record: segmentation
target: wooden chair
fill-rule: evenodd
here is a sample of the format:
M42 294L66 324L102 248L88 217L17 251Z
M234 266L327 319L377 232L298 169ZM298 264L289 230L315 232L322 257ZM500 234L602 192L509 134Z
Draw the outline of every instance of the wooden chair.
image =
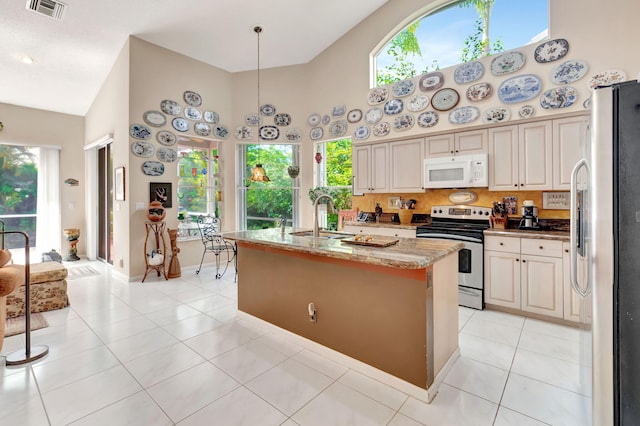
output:
M356 208L357 209L347 210L339 210L338 215L338 230L342 230L343 228L343 221L347 220L352 221L356 221L358 217L359 210Z
M218 279L222 277L228 269L228 265L236 258L236 245L229 241L225 240L221 232L221 224L220 219L209 215L202 215L198 217L197 222L203 245L203 253L199 267L195 272L199 275L206 252L211 252L215 254L216 271L215 278ZM227 258L224 270L220 274L221 264L220 254L227 253ZM236 268L236 276L237 274L237 266Z

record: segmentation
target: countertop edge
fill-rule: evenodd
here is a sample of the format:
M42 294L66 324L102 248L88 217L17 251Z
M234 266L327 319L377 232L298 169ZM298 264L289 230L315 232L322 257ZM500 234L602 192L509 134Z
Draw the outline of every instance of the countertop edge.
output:
M530 238L550 240L557 240L565 242L570 242L570 233L567 231L534 231L515 229L501 229L491 228L484 231L484 236L498 236L522 238Z

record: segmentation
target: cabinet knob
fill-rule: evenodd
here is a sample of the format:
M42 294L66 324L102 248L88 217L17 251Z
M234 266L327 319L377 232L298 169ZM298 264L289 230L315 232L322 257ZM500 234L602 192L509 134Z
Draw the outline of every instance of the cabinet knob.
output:
M514 183L514 187L517 187L518 186L517 182L515 185Z
M519 262L519 259L518 258L514 259L517 261L515 262Z
M539 246L539 250L540 248L541 250L545 248L543 246Z
M525 185L521 183L520 186L524 186Z
M500 242L499 245L502 246L505 244L502 242Z
M523 258L522 263L526 263L526 259L525 261Z
M460 152L458 151L460 150L455 150L456 153Z
M569 253L570 250L568 249L563 250L566 252L564 253Z
M452 150L449 152L452 154L455 152Z

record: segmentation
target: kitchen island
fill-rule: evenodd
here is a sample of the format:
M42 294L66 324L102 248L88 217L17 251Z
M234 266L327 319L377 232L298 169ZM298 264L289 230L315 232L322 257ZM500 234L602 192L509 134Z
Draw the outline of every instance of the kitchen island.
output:
M318 238L281 233L279 229L226 233L225 238L236 241L238 268L238 309L246 313L330 348L394 376L410 386L413 394L428 401L432 399L441 379L438 375L458 353L458 292L457 283L458 259L457 252L463 244L449 241L408 238L396 238L397 243L386 247L374 247L352 244L337 238ZM315 315L309 314L310 303L315 309Z

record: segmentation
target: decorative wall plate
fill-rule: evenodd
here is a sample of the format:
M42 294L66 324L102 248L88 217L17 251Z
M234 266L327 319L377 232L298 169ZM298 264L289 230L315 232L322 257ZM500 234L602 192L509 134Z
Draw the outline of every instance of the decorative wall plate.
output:
M133 138L138 139L145 140L150 139L152 134L150 128L145 125L141 124L132 124L130 127L130 134Z
M211 134L211 128L207 123L201 122L197 122L199 123L195 123L194 128L195 133L198 135L203 136L207 136Z
M262 126L259 131L260 137L262 140L273 141L271 140L276 140L279 136L279 129L275 126Z
M541 95L540 100L540 105L546 109L554 109L570 107L576 102L578 93L576 89L570 86L565 86L563 87L558 87L548 90Z
M367 139L370 135L370 130L368 126L365 125L357 127L354 133L354 138L357 140L363 140Z
M456 106L460 99L459 94L455 89L449 88L445 88L436 92L433 96L431 100L432 107L437 110L442 111L446 111L451 109Z
M583 101L583 108L588 110L589 109L591 108L592 103L592 99L593 98L589 97Z
M135 141L131 143L130 147L132 154L137 155L135 156L146 158L151 157L155 153L155 149L153 145L148 142L139 141Z
M293 128L295 129L286 129L283 134L285 142L286 141L293 142L297 142L301 140L302 140L303 135L301 130L297 129Z
M403 101L400 99L392 99L388 101L387 101L384 106L384 113L388 115L392 115L401 113L403 109Z
M145 175L150 176L163 176L165 169L165 165L158 161L145 161L142 165L142 170Z
M158 111L151 110L144 113L143 120L149 125L155 127L161 127L165 125L167 121L165 116L162 112Z
M588 83L588 87L592 90L600 86L609 86L616 83L622 82L626 80L626 73L621 70L607 70L596 74L591 77Z
M202 113L201 111L194 107L186 107L184 110L184 114L186 118L191 119L189 120L197 121L202 119Z
M156 152L156 156L160 161L170 163L175 162L177 158L177 154L175 150L171 148L159 148Z
M551 81L556 84L570 84L580 79L585 76L588 70L588 66L586 62L578 60L569 60L560 64L553 69L551 73Z
M171 146L176 144L177 140L177 138L175 134L169 131L165 131L163 130L164 131L160 131L156 134L156 138L158 142L162 145L167 146Z
M421 111L425 109L429 104L429 96L422 94L418 94L411 97L407 102L406 106L408 111L415 112Z
M362 110L358 109L351 109L347 114L347 121L350 123L355 123L359 122L362 118L363 115Z
M316 113L314 113L309 116L308 121L309 125L314 126L316 126L320 124L321 122L321 118L320 114Z
M342 105L337 105L332 108L332 110L331 115L334 117L340 117L344 115L346 111L346 107L343 103Z
M346 134L348 126L347 122L344 120L338 120L331 123L328 130L330 135L333 137L340 137Z
M457 67L454 72L454 81L459 84L464 84L472 82L477 80L481 78L484 73L484 67L481 62L477 61L465 63Z
M256 114L247 114L245 117L245 125L253 127L258 127L262 123L262 119L260 115Z
M322 116L322 124L326 125L330 123L331 119L331 117L327 114L326 114Z
M407 96L411 94L415 91L415 83L411 80L408 79L397 82L393 85L391 89L394 96L398 97L402 97Z
M537 46L534 52L534 57L537 62L542 63L546 63L555 61L565 56L568 52L569 48L569 42L565 39L553 39L545 42Z
M181 132L185 132L189 130L190 126L189 122L184 118L180 117L177 117L172 120L172 127L176 130Z
M420 78L419 82L419 86L422 91L436 90L442 87L444 83L444 75L440 72L431 72L426 74L425 74Z
M228 137L229 135L229 131L225 126L221 125L216 125L213 130L215 136L224 139Z
M276 108L274 105L270 104L263 104L260 108L260 114L264 116L273 116L276 112Z
M475 102L482 101L488 98L492 95L493 91L491 84L486 82L481 82L483 83L478 83L471 86L467 89L466 94L466 98L470 101Z
M253 130L251 127L245 126L240 126L235 129L235 135L237 139L243 140L247 140L253 138Z
M449 122L453 124L464 124L472 122L479 118L480 114L480 110L474 106L462 106L451 111L448 116Z
M439 120L439 116L437 112L433 111L427 111L422 113L418 117L417 122L420 127L425 128L433 127L437 124Z
M376 123L382 118L383 114L383 110L377 107L373 107L375 108L370 108L365 115L365 121L370 124L372 124Z
M524 66L525 62L525 58L524 54L518 51L513 51L502 54L494 58L491 63L490 68L492 74L498 76L515 72L519 70Z
M542 86L542 81L538 76L531 74L526 74L513 77L501 83L498 89L498 95L500 100L505 103L509 104L513 103L524 102L534 98L540 93Z
M449 195L448 199L451 203L456 204L470 204L476 201L477 197L476 193L469 191L458 191Z
M373 132L374 136L378 137L382 137L387 135L390 133L391 127L389 123L387 122L382 122L375 124L373 127Z
M160 105L162 111L166 114L173 115L177 115L179 114L181 110L181 106L176 102L172 100L163 100Z
M284 113L279 113L274 115L274 121L275 125L280 126L286 126L290 125L292 120L290 114Z
M382 103L389 99L389 90L385 87L375 87L370 90L367 97L367 101L370 105L374 105Z
M322 138L324 133L324 131L322 127L315 127L311 129L309 135L311 140L318 140Z
M485 123L498 123L506 121L510 119L511 114L509 109L505 107L496 107L486 110L482 115L482 121Z
M183 95L183 98L186 103L191 106L196 107L200 106L202 104L202 100L201 96L197 93L192 91L185 91Z
M414 116L410 114L402 114L394 118L393 126L394 130L400 131L405 130L412 128L415 122Z
M204 111L203 115L203 119L207 122L212 124L216 124L219 123L219 116L217 112L211 111Z
M534 116L536 111L534 106L530 105L524 105L519 108L518 113L520 117L524 119L529 118Z

